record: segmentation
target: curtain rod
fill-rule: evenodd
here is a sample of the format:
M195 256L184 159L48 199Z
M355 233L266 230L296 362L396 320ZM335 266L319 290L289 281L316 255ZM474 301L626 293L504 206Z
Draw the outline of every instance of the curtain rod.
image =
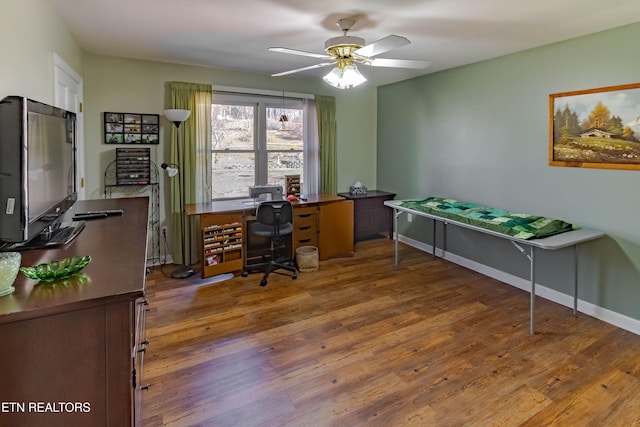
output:
M278 97L300 98L307 99L313 99L315 98L313 94L310 94L284 91L284 96L282 91L278 91L262 89L223 86L213 85L213 91L226 92L231 92L243 94L254 95L262 95Z

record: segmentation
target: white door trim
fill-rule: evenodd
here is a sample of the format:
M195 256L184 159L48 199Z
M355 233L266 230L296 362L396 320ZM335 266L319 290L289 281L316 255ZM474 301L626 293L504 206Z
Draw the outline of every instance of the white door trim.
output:
M74 70L57 54L53 52L54 94L55 106L76 113L76 140L77 180L76 184L78 199L82 200L86 198L86 194L85 190L86 186L85 173L84 120L82 102L83 104L83 78Z

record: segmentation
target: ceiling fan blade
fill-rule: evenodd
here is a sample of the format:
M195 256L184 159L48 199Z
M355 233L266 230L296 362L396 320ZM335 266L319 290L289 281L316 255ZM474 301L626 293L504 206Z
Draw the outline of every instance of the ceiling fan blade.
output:
M380 54L388 51L392 49L406 45L410 43L408 39L404 37L395 35L390 35L377 41L371 43L355 51L354 53L361 56L369 57L373 57Z
M374 58L369 65L379 67L405 68L420 69L428 67L430 64L430 61L412 60L392 59L378 58Z
M331 56L324 54L320 54L287 48L279 47L271 47L267 50L282 53L291 54L310 57L325 59L331 58Z
M329 62L327 63L323 63L317 64L310 66L305 67L287 71L274 74L270 76L275 77L282 76L299 72L322 67L333 65L335 62Z

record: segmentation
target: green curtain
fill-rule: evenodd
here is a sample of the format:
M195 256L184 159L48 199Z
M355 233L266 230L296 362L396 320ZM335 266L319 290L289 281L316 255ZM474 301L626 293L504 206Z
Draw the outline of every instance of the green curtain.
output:
M190 110L192 115L177 128L172 125L171 142L171 162L177 164L182 175L184 204L211 202L211 118L212 86L208 84L203 84L179 82L171 82L170 86L171 94L171 108ZM172 255L175 263L190 265L198 261L199 253L200 230L198 218L185 216L185 236L182 236L180 215L185 215L180 208L179 187L180 179L172 179L171 184L171 210L172 238ZM184 237L185 254L182 254L181 241ZM178 162L178 148L180 148L180 162Z
M337 146L336 115L335 98L331 96L327 96L315 95L315 103L317 114L318 128L320 151L320 190L322 193L337 194Z

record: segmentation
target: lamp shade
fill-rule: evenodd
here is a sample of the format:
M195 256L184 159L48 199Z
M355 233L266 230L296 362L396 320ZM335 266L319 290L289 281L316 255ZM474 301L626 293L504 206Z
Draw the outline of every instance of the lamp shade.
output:
M173 177L178 174L178 170L179 171L177 167L173 167L166 163L162 163L161 166L162 169L164 169L169 177Z
M342 77L342 71L338 68L336 67L331 71L323 77L323 80L333 87L339 87Z
M188 119L190 115L190 110L178 109L167 109L163 111L166 118L175 123L176 122L182 122Z
M334 87L341 89L346 89L358 86L367 80L359 71L355 65L349 65L342 68L337 67L323 77L324 81Z

